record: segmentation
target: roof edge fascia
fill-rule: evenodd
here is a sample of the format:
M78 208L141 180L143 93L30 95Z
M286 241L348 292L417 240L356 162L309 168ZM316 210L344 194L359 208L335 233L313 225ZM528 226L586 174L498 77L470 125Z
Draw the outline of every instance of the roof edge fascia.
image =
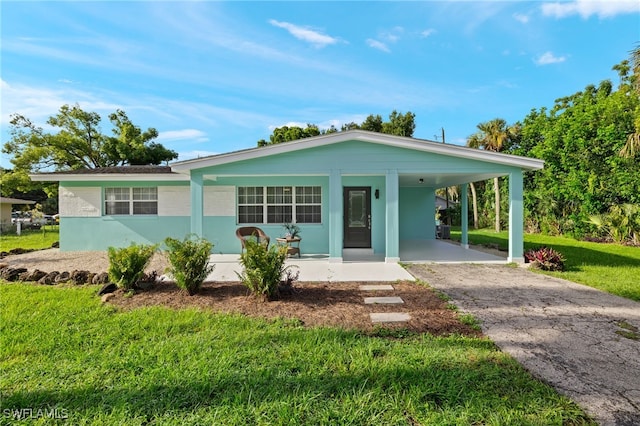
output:
M104 181L189 181L189 176L181 174L170 174L166 173L154 174L119 174L113 173L91 174L59 174L53 173L45 174L30 174L29 176L33 181L52 182L81 182Z

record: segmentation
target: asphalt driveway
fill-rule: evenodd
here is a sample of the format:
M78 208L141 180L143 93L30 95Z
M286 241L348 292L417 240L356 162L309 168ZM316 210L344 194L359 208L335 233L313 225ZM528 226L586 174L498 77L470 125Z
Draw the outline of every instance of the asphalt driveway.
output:
M460 264L456 265L432 264L415 264L408 267L410 272L433 287L447 294L461 310L472 314L481 321L484 333L504 351L510 354L535 376L541 379L572 399L602 425L640 425L640 338L640 303L608 294L583 285L534 273L525 269L501 265Z

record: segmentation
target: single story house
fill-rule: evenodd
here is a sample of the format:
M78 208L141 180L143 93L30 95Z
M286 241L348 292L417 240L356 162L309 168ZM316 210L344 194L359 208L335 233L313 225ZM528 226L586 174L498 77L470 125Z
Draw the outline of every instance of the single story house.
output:
M359 249L383 256L386 262L398 262L400 240L427 240L435 238L436 189L461 184L460 207L467 212L467 184L500 176L509 176L509 261L523 262L523 172L541 169L544 163L540 160L398 136L354 130L178 162L165 166L132 166L31 175L35 181L59 181L60 245L62 250L104 250L110 246L125 246L131 242L158 243L167 237L182 238L191 232L214 243L214 253L239 253L241 248L234 231L241 226L259 226L273 239L284 234L283 223L296 223L301 229L303 254L328 254L329 261L342 262L344 250ZM462 244L467 245L467 214L462 214Z
M10 224L11 222L13 207L15 205L26 205L35 204L35 201L30 200L26 200L14 198L4 197L0 197L0 223L5 224Z
M447 203L447 198L437 195L436 196L436 209L439 210L446 210L449 206L449 208L458 206L458 202L450 199Z

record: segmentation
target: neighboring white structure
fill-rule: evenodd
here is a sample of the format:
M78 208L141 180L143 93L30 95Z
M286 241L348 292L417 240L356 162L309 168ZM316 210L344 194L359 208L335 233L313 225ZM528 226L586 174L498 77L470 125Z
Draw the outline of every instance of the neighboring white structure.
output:
M4 197L0 197L0 223L4 224L7 223L11 223L12 206L17 204L24 205L35 204L35 201Z

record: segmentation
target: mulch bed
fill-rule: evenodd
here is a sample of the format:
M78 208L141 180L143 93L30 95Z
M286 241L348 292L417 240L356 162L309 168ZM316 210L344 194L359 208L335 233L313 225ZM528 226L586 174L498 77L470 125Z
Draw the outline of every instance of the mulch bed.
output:
M118 290L108 302L126 309L131 309L147 306L164 306L176 309L189 308L197 308L224 313L237 313L249 316L269 319L282 318L299 320L305 327L329 326L366 332L373 332L381 328L406 330L417 333L428 333L439 336L458 334L468 336L481 336L481 332L475 330L459 321L457 313L447 308L447 303L439 298L434 291L422 285L410 282L393 282L394 291L359 291L359 284L390 284L388 283L294 283L294 291L290 294L283 294L278 300L262 301L248 293L247 288L240 283L205 283L198 294L191 296L176 287L174 283L160 282L147 290L138 292L132 296L126 296L122 290ZM411 314L409 322L378 325L372 324L369 313L398 312ZM364 297L378 297L380 296L395 296L403 298L404 304L398 305L364 305Z

